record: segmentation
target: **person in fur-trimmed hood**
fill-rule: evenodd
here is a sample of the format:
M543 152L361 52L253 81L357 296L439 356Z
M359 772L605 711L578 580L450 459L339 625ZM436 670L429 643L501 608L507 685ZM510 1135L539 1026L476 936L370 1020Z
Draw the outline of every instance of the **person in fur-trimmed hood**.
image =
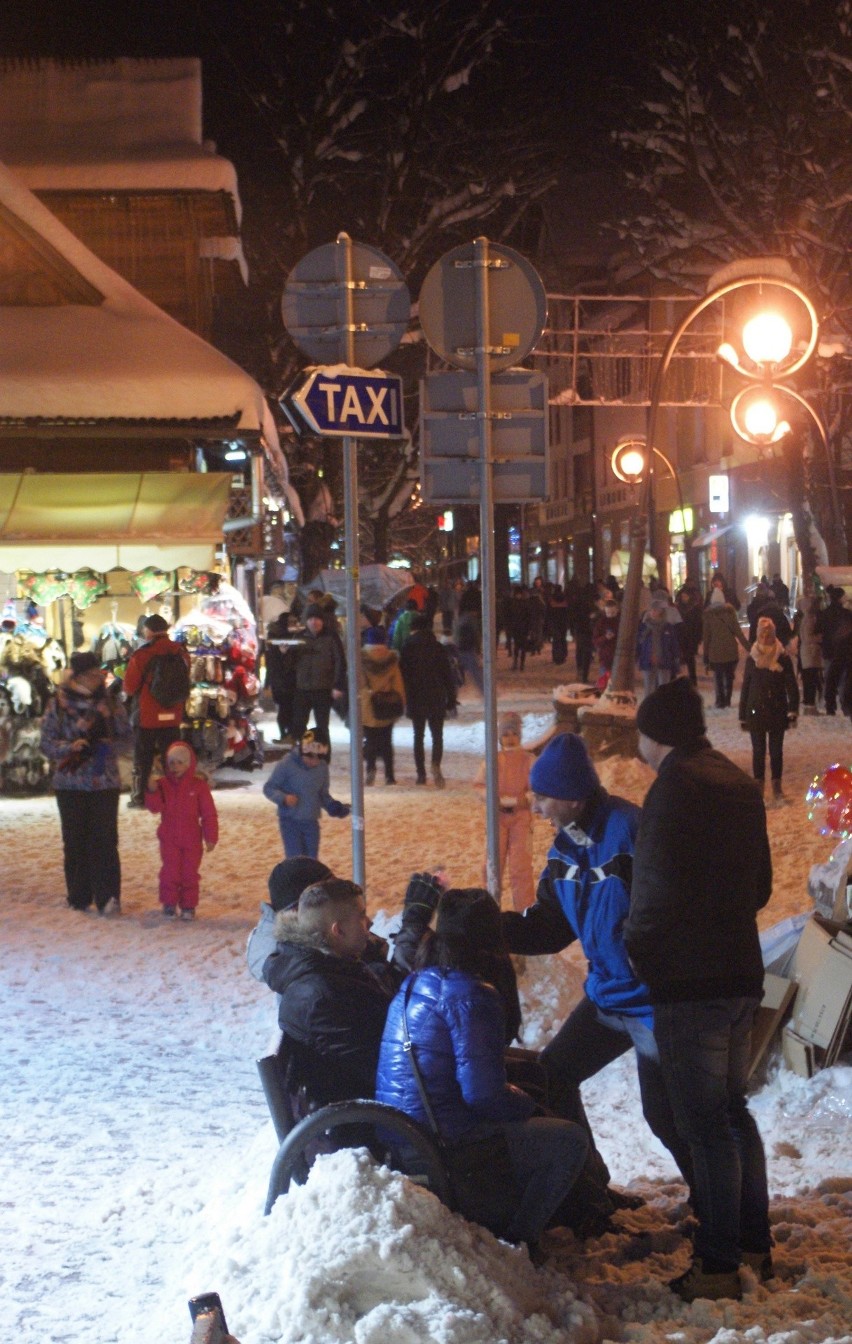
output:
M784 651L771 616L760 616L757 622L757 636L745 664L739 707L739 717L742 729L750 733L752 743L753 773L762 790L764 786L767 743L769 751L773 800L779 803L783 802L782 780L784 735L787 729L796 727L799 705L799 688L792 660Z
M162 862L159 880L159 895L163 916L172 917L179 911L181 918L194 919L199 897L199 869L204 850L211 852L218 842L218 819L215 805L207 779L196 773L197 763L194 751L188 743L182 741L171 744L166 753L164 775L150 777L145 796L146 810L161 817L157 832Z
M275 921L276 950L263 965L263 977L268 986L280 995L278 1021L283 1033L300 1048L300 1069L309 1081L311 1096L319 1103L373 1096L379 1047L389 1004L402 975L386 961L368 962L363 958L369 944L369 923L362 889L353 882L332 877L308 886L299 897L298 908L279 911Z
M364 731L364 757L366 769L366 783L369 787L375 783L377 759L381 758L384 768L386 785L395 784L392 734L393 722L403 714L405 693L398 652L385 646L385 631L379 626L373 626L364 631L364 646L362 650L362 669L365 683L361 693L362 720ZM388 712L384 718L378 711L383 702Z

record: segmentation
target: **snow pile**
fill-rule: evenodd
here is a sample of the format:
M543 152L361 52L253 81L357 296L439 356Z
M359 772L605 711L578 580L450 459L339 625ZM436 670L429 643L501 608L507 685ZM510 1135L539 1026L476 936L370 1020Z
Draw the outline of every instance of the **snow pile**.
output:
M262 796L263 775L224 771L216 796L223 839L203 863L199 919L166 927L157 912L155 819L120 808L123 916L116 921L77 914L65 906L58 818L54 799L0 799L3 877L0 907L0 1075L0 1275L7 1336L18 1344L131 1344L189 1340L188 1296L219 1290L231 1331L244 1344L477 1344L485 1340L589 1344L594 1337L629 1344L852 1344L852 1070L850 1058L807 1081L772 1065L750 1101L766 1145L777 1277L765 1287L744 1274L744 1301L684 1305L664 1285L688 1263L683 1186L670 1159L642 1120L633 1054L622 1056L582 1088L588 1117L615 1183L643 1193L646 1207L617 1217L615 1232L580 1244L568 1233L548 1233L548 1267L535 1271L521 1252L462 1222L424 1193L351 1152L320 1163L307 1186L280 1199L268 1220L261 1214L276 1143L253 1061L264 1052L276 1017L272 997L246 970L243 948L281 850L274 809ZM445 790L415 787L409 724L395 726L397 787L366 790L368 909L398 911L410 872L444 863L460 886L480 882L485 845L484 806L471 788L483 751L482 701L465 690L459 718L446 723ZM802 799L813 774L835 759L852 763L852 741L844 722L810 717L785 741L785 784L793 805L768 812L776 883L761 928L808 909L806 873L831 847L808 823ZM575 944L556 957L527 958L521 981L525 1045L544 1045L577 1000L585 974L584 958ZM532 661L524 675L509 673L501 653L501 706L523 714L525 741L551 723L553 670ZM604 786L640 803L653 776L640 762L608 761L599 766ZM352 872L349 823L322 819L321 856L341 876ZM713 743L748 769L750 741L729 712L708 716ZM348 798L348 737L333 719L332 793ZM551 839L550 827L535 820L535 867L540 871Z
M298 1344L322 1340L324 1344L570 1344L588 1344L598 1337L592 1309L577 1301L571 1285L557 1276L538 1275L524 1251L497 1241L491 1234L452 1215L435 1197L372 1161L365 1150L348 1150L318 1160L306 1185L278 1200L268 1220L247 1209L231 1213L221 1248L215 1249L211 1271L229 1313L255 1343Z

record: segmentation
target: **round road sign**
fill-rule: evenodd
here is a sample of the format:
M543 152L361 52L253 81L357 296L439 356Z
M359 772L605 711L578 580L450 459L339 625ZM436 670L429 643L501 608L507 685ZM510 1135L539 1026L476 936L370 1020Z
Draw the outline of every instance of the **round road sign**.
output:
M301 350L314 362L325 365L347 362L346 250L341 241L316 248L298 262L288 277L282 299L282 315L285 326ZM378 250L362 243L351 242L353 353L354 365L365 370L374 367L396 348L406 331L410 316L410 296L402 275L394 263Z
M538 273L521 254L505 245L488 242L488 344L491 351L490 366L494 371L519 364L534 348L544 328L547 310L545 290ZM477 290L476 246L472 242L449 251L431 268L422 286L419 302L420 322L429 345L441 358L464 370L477 368L476 342Z

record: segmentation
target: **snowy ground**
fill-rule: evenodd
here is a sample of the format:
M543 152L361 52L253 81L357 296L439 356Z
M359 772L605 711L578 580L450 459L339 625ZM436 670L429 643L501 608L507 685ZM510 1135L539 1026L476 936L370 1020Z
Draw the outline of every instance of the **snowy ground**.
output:
M670 1162L642 1122L630 1057L611 1066L585 1089L590 1118L615 1180L644 1192L649 1202L640 1213L620 1215L620 1233L581 1245L567 1234L552 1234L548 1268L534 1271L526 1256L451 1216L438 1202L353 1153L320 1162L309 1184L279 1202L268 1220L261 1213L275 1142L254 1067L275 1022L271 996L247 974L242 953L271 869L281 856L274 809L261 797L261 774L216 791L223 840L204 866L200 919L193 925L163 926L156 912L157 849L152 817L121 808L124 917L113 922L70 912L64 902L58 821L53 800L0 800L2 855L0 993L3 1102L0 1112L0 1285L6 1338L18 1344L164 1344L189 1339L188 1295L216 1288L222 1296L230 1329L243 1344L298 1341L302 1344L495 1344L583 1344L599 1339L645 1344L809 1344L852 1339L852 1060L808 1081L775 1069L752 1103L767 1146L778 1278L765 1288L748 1279L743 1303L683 1305L662 1285L687 1263L689 1247L679 1232L683 1193ZM461 885L479 882L484 849L483 807L469 786L483 752L481 703L473 697L447 729L446 791L414 788L408 726L396 728L399 788L367 790L367 868L370 911L396 907L410 871L443 863ZM808 782L834 760L852 764L852 734L844 720L806 719L787 741L787 807L768 813L777 881L762 927L808 907L806 874L831 848L810 827L801 800ZM529 1044L539 1045L562 1019L582 984L583 959L572 953L529 962L522 986ZM500 704L522 711L527 741L550 722L550 689L564 677L540 658L514 676L500 655ZM351 871L348 822L323 820L322 857L342 875ZM730 711L709 716L711 739L746 767L748 743ZM608 787L641 801L651 774L638 763L603 770ZM337 723L332 792L348 798L346 734ZM536 822L536 858L545 854L550 829Z

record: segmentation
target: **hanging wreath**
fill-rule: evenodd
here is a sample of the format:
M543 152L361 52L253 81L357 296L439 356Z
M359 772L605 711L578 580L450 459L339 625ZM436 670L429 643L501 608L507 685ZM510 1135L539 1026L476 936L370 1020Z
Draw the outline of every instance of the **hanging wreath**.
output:
M161 570L154 566L149 566L141 571L131 576L129 582L132 589L143 603L172 589L172 575Z
M67 595L71 597L77 610L85 610L90 606L100 597L108 593L109 589L104 575L96 572L87 566L69 576L67 586Z

